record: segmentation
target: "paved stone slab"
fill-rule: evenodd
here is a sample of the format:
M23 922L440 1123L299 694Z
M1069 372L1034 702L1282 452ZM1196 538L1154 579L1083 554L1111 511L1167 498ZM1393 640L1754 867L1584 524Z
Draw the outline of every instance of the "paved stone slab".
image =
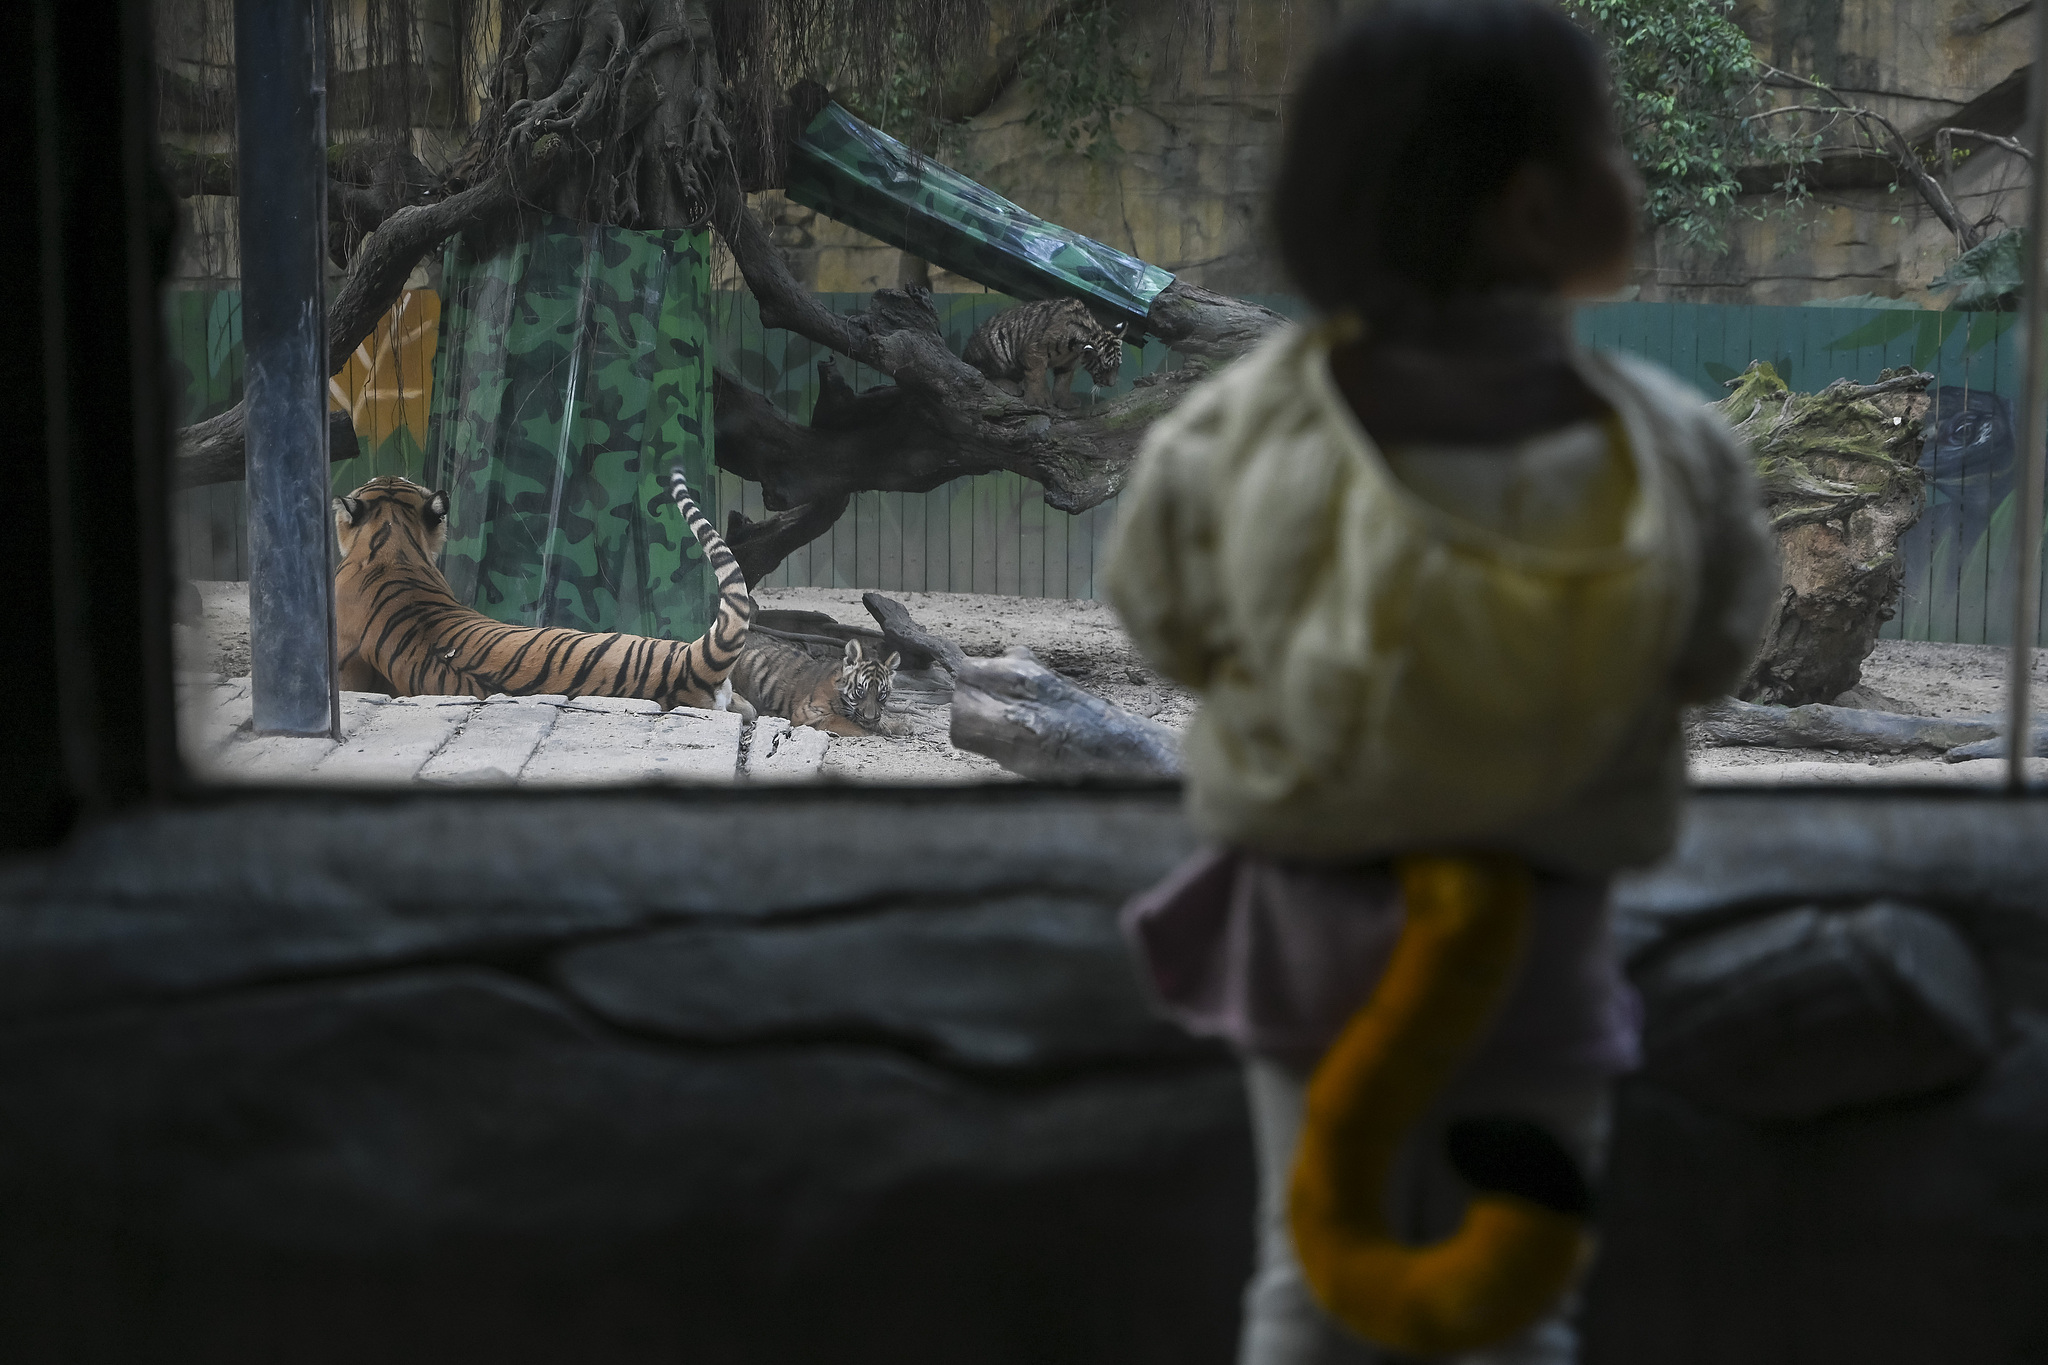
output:
M338 784L395 785L408 783L482 704L473 697L424 696L393 700L378 708L318 764L311 773L312 781Z
M338 745L331 739L282 736L257 736L242 730L223 748L195 766L201 777L224 782L259 784L306 782L312 780L312 772ZM344 738L355 734L366 726L373 715L393 699L378 694L345 692L340 697L341 727Z
M693 721L669 722L656 702L618 698L577 698L564 705L554 726L527 763L521 775L521 785L546 786L614 785L699 780L717 776L730 781L737 770L740 719L733 713L688 712L692 716L727 718L711 721L709 731ZM709 746L721 750L715 759L696 752Z
M738 774L740 738L744 723L738 713L679 707L662 716L655 724L649 750L659 780L675 782L733 781Z
M205 772L205 776L231 783L260 784L307 781L313 768L337 746L332 739L279 736L247 736L229 745L216 756Z
M818 778L831 736L825 732L809 727L791 727L785 719L765 717L757 721L744 773L752 780L775 781L809 781Z
M651 700L634 698L602 697L577 697L567 700L566 705L578 711L623 714L658 715L663 712L660 704Z
M510 785L517 781L524 766L556 723L564 696L511 698L499 696L472 712L461 730L435 753L418 773L417 781L438 785Z

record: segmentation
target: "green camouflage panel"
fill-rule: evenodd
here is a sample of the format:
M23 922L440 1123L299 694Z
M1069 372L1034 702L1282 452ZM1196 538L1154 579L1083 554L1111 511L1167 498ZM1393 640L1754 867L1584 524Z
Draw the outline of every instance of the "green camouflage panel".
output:
M547 217L535 231L483 258L459 237L446 253L442 320L429 422L426 483L448 489L452 506L444 568L459 599L510 623L693 639L708 626L715 602L715 579L665 489L666 472L680 461L702 506L712 508L707 234L678 230L645 232Z
M987 287L1025 301L1056 297L1080 297L1110 321L1142 324L1156 295L1174 280L1171 273L1033 215L971 179L909 149L832 103L817 116L791 150L786 185L789 197L825 215Z

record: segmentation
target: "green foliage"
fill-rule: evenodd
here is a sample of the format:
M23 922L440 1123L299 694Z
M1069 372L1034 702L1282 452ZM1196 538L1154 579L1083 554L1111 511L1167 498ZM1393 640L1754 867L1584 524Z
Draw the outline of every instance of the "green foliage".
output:
M2026 229L2019 228L2005 231L1978 244L1949 263L1943 274L1931 282L1930 288L1958 290L1949 303L1954 309L1993 311L2008 309L2024 285Z
M1019 72L1033 101L1024 121L1068 151L1081 150L1093 158L1120 149L1111 126L1116 114L1136 102L1139 92L1136 72L1121 51L1119 19L1109 0L1095 0L1049 22L1025 45Z
M1744 167L1771 166L1783 168L1774 188L1786 209L1804 201L1802 167L1814 157L1818 136L1781 136L1755 115L1764 109L1758 64L1748 38L1731 19L1732 0L1568 0L1568 12L1607 43L1616 83L1617 115L1623 141L1645 183L1645 212L1651 224L1674 227L1685 240L1717 251L1726 249L1725 223L1741 213L1739 173Z
M1120 149L1111 126L1116 115L1136 102L1140 93L1136 72L1121 50L1120 20L1111 0L1094 0L1057 14L1024 43L1017 70L1031 98L1023 122L1059 148L1099 157ZM954 72L952 58L940 59L904 25L890 34L888 66L866 81L841 81L834 86L838 99L865 119L913 149L952 163L962 150L953 144L961 125L941 112L942 91Z
M945 126L933 106L940 83L939 74L907 30L899 28L891 36L893 59L874 96L864 103L871 105L872 122L908 146L927 155L937 151Z

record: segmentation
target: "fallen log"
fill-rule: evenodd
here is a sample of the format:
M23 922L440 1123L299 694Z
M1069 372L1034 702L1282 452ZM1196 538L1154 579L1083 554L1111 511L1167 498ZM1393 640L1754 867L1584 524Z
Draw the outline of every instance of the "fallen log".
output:
M889 648L901 654L905 665L915 668L937 666L949 674L958 675L968 659L953 640L931 634L916 623L902 604L874 592L866 592L862 599L864 605L881 627L884 640Z
M1005 768L1029 778L1058 780L1082 777L1160 779L1180 776L1179 734L1164 725L1132 714L1085 690L1038 662L1028 649L1014 647L998 659L967 659L956 669L950 733L953 746L992 757Z
M1793 393L1769 364L1757 362L1730 384L1731 394L1716 406L1752 451L1781 559L1781 592L1748 675L1735 690L1746 701L1794 706L1826 702L1855 686L1883 625L1893 615L1903 580L1898 541L1921 515L1925 480L1918 464L1932 374L1884 371L1874 386L1839 379L1818 393Z
M1710 745L1786 748L1825 748L1872 754L1897 754L1913 752L1943 752L1997 737L1999 726L1992 721L1913 716L1820 704L1791 707L1759 705L1730 698L1695 710L1688 716L1692 735Z

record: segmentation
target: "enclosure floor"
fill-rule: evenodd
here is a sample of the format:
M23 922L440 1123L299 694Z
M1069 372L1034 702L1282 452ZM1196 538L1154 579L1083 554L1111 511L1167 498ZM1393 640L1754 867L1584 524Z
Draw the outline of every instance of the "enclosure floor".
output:
M970 655L993 656L1014 645L1026 645L1043 662L1114 704L1183 730L1195 712L1194 698L1146 665L1108 605L1097 601L946 593L892 593L927 630L953 639ZM926 679L903 675L891 706L899 734L829 738L813 730L791 737L805 757L786 750L781 776L864 782L945 783L1017 780L991 760L950 745L950 694ZM1862 684L1844 703L1907 714L1953 717L2002 716L2006 692L2006 650L1993 646L1880 641L1864 666ZM1865 783L1994 784L2004 779L2000 760L1950 764L1920 756L1874 756L1809 749L1709 747L1692 750L1688 760L1694 781L1711 786ZM180 664L192 674L238 675L248 671L246 583L199 583L206 616L203 628L178 627ZM805 588L764 589L754 594L764 607L821 611L848 625L873 626L858 589ZM2034 657L2036 712L2048 712L2048 649ZM623 761L610 781L637 781L642 760ZM728 774L737 770L739 742L735 736Z

